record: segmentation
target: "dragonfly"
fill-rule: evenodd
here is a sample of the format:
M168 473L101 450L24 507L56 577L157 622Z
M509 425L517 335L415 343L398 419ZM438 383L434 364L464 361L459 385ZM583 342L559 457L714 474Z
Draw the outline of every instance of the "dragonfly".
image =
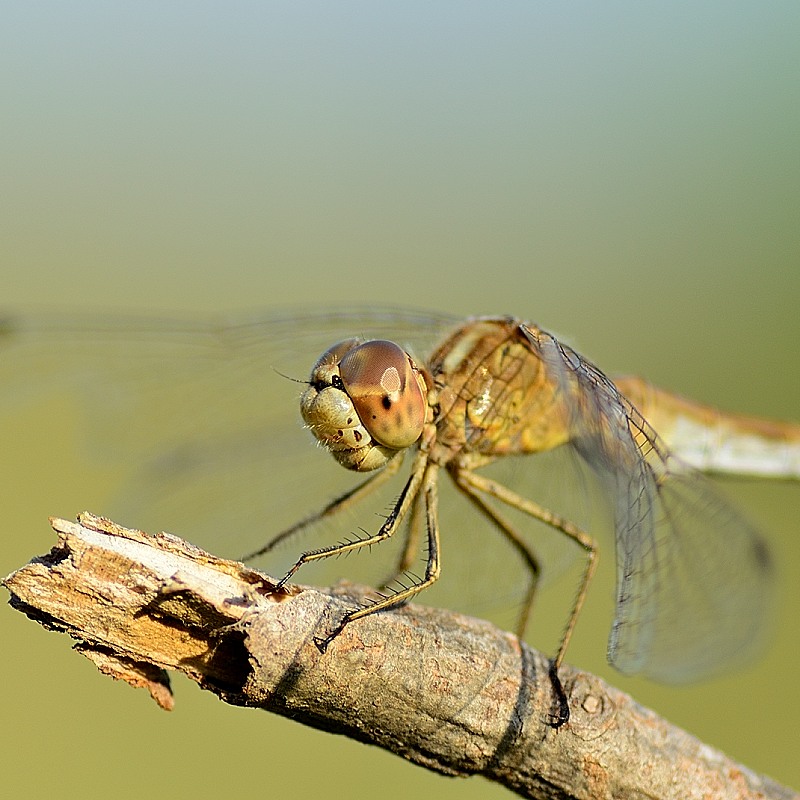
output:
M131 491L151 509L158 508L157 488L171 500L176 476L206 495L211 484L222 486L221 517L231 527L230 507L258 512L254 492L267 497L256 531L272 523L280 530L247 556L258 558L322 522L337 522L351 507L364 504L401 471L404 453L410 453L410 472L378 530L366 528L336 543L303 552L285 573L283 586L304 566L390 540L402 527L408 535L395 571L400 582L387 581L376 598L351 610L316 643L323 651L352 622L403 602L433 585L440 576L439 479L446 472L458 494L507 540L522 566L526 584L516 632L523 637L543 569L535 548L502 509L509 509L560 532L585 557L578 589L550 671L557 676L597 565L598 544L581 526L485 473L492 463L521 456L532 462L550 452L565 452L591 474L608 503L616 548L615 614L608 642L608 660L620 671L668 682L696 681L755 654L770 604L773 568L764 538L699 471L800 478L800 426L720 413L626 376L613 380L562 341L532 323L509 317L478 317L464 321L425 312L330 312L205 322L97 317L88 314L8 317L0 323L0 373L6 393L22 397L45 377L55 389L73 388L98 429L97 437L148 466ZM338 491L319 509L294 522L281 523L318 481L304 470L294 494L270 487L280 475L298 474L296 454L307 451L308 430L349 472L370 473L366 480ZM286 420L288 376L307 374L308 364L321 351L299 398L304 427ZM426 555L424 575L418 577L410 567L424 530ZM244 481L243 464L268 464Z

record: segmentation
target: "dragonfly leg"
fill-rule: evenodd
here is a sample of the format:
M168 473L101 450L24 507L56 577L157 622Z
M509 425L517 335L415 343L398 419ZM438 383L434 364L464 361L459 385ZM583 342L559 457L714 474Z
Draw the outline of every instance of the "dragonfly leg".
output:
M274 536L262 547L244 556L240 560L244 562L250 561L273 550L277 546L309 527L326 518L332 517L338 513L358 503L370 494L379 488L397 473L402 463L402 452L386 464L384 468L353 488L338 496L321 509L302 519Z
M421 461L421 469L413 473L401 498L387 521L379 533L359 544L371 544L389 537L393 534L417 494L421 491L425 501L428 544L428 555L425 576L421 580L413 576L410 584L397 591L379 595L378 599L344 615L333 631L324 637L315 638L315 643L321 652L325 652L329 644L347 625L356 620L379 611L402 603L434 583L440 574L437 478L438 465L426 463L424 457ZM409 490L416 477L416 486Z
M587 534L568 520L521 496L495 481L470 470L462 470L458 479L476 491L484 493L545 523L566 535L578 544L586 553L586 565L573 604L571 613L564 630L556 656L551 660L550 677L556 697L557 712L553 716L551 723L554 727L560 727L569 719L569 711L565 693L558 677L559 670L597 565L598 553L596 542Z
M425 472L428 455L420 452L416 456L410 477L404 487L396 504L377 533L359 538L352 541L340 542L334 545L304 552L277 585L278 589L282 588L297 571L301 567L307 563L318 560L341 555L355 550L374 545L392 536L402 522L419 491ZM366 485L362 484L360 488L367 489Z
M519 638L523 639L531 613L541 571L539 560L534 552L520 534L513 528L509 522L483 500L469 480L462 477L469 472L453 470L452 474L454 482L459 490L503 533L521 556L526 565L530 575L529 586L518 617L516 632Z
M378 588L382 590L388 589L392 584L398 582L411 568L417 558L418 554L423 523L422 516L424 509L424 502L418 494L409 513L406 536L402 552L393 573L380 583Z

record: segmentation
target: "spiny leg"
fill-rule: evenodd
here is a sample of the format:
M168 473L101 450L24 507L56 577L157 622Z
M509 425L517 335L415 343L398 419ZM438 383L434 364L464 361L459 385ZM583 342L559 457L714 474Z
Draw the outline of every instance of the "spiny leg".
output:
M283 542L325 518L332 517L347 508L355 505L379 488L397 473L402 463L402 452L391 460L384 468L353 488L338 496L321 509L302 519L274 536L261 548L242 557L241 561L246 562L267 553Z
M430 586L438 579L440 574L438 510L437 464L426 464L423 459L421 471L424 475L422 487L417 486L416 492L421 491L424 497L426 512L426 522L428 541L428 555L425 575L424 579L378 599L345 615L331 633L324 637L315 638L315 643L321 652L325 652L330 643L351 622L403 602ZM398 512L398 522L406 511ZM404 502L402 496L398 506Z
M564 656L596 568L598 553L596 544L592 538L568 520L519 495L493 480L469 470L460 472L461 480L476 490L483 492L547 524L571 538L583 548L587 555L586 566L574 602L572 611L564 630L556 656L551 662L549 676L555 692L559 709L551 723L553 727L561 727L569 718L569 709L566 695L558 677L558 671L563 661Z
M423 501L420 494L418 494L409 513L403 550L392 574L382 581L378 588L385 591L394 583L398 582L411 568L417 557L422 527L421 515L423 510Z
M523 639L531 613L540 575L541 569L537 556L520 535L505 518L483 500L468 480L462 480L463 472L453 470L452 476L457 487L478 509L482 513L490 519L516 549L521 556L530 574L529 586L518 618L516 633L519 638Z
M377 533L352 541L304 552L277 585L277 589L282 588L297 571L303 565L310 562L336 556L365 547L370 547L392 536L402 522L420 488L425 471L427 460L427 454L420 452L416 455L412 469L411 474L391 512Z

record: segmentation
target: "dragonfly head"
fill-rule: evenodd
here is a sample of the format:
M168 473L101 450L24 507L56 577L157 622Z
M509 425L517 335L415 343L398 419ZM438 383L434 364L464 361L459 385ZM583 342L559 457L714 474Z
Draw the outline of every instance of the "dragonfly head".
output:
M319 442L328 449L342 465L352 470L367 471L379 468L400 451L414 444L422 434L427 412L427 387L424 377L410 356L395 343L384 340L364 341L353 337L338 343L327 350L317 361L312 369L308 387L301 399L301 415Z

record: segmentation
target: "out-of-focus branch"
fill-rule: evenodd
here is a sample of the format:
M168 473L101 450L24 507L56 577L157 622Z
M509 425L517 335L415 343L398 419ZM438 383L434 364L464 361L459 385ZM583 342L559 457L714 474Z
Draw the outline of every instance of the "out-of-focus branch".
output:
M173 707L167 670L179 670L230 703L264 708L314 726L384 747L430 769L456 776L480 774L526 797L567 798L789 798L793 792L750 771L668 723L594 676L564 667L560 674L569 698L571 720L558 730L546 725L554 708L546 658L489 624L449 612L410 606L368 617L346 628L323 656L312 637L331 628L362 590L345 585L328 594L305 588L277 594L270 578L238 563L219 559L167 534L148 535L84 513L77 523L52 519L59 543L50 553L31 562L4 579L13 606L47 627L67 633L78 641L77 649L96 663L101 671L147 689L163 708Z

